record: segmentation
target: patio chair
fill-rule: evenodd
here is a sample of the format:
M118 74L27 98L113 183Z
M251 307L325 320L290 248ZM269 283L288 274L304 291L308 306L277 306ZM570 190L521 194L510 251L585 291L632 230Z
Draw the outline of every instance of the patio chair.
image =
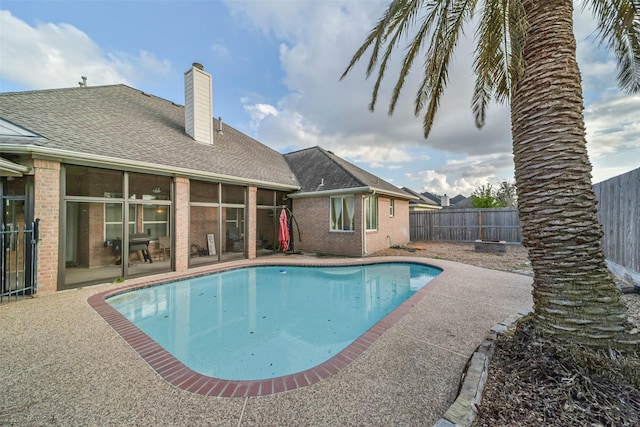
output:
M169 255L170 257L171 245L171 240L169 236L159 236L159 249L161 253L163 262L165 260L166 260L167 251L169 251Z

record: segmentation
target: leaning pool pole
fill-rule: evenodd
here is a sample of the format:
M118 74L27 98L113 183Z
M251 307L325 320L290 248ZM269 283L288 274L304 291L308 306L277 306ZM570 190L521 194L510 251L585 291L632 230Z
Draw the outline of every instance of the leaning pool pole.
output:
M298 223L292 211L288 206L284 205L283 204L282 209L285 209L289 216L288 220L290 224L292 221L295 223L299 238L300 241L302 241ZM295 253L294 246L293 230L291 226L290 239L290 244L289 246L292 253Z

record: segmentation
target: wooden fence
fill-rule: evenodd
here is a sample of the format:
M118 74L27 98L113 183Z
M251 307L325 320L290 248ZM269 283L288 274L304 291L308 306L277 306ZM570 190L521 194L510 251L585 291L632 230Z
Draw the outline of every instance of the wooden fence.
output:
M609 179L594 185L594 191L598 200L598 218L603 227L604 234L602 244L607 260L616 264L626 270L626 274L636 275L640 278L640 167L627 173ZM620 272L613 270L617 274L623 276Z
M447 208L447 209L428 211L416 211L410 212L410 237L412 241L424 240L441 241L470 242L477 240L501 240L510 243L521 243L521 226L517 210L513 208L483 209L475 208L461 209Z
M627 173L596 184L592 187L598 200L598 218L603 228L602 246L611 270L619 276L631 278L635 283L640 283L640 167ZM412 241L423 240L465 242L471 242L479 239L492 240L503 240L509 243L521 243L521 226L516 208L482 209L456 209L451 208L434 211L410 211L410 237Z

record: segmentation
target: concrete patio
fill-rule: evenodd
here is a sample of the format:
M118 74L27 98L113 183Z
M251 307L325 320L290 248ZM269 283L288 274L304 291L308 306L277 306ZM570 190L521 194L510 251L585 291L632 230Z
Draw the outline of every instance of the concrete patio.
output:
M118 425L261 426L412 425L433 425L445 412L456 396L460 378L468 359L487 333L495 324L531 305L531 277L480 268L442 260L428 259L429 263L443 269L443 273L427 285L429 290L420 301L355 361L333 376L309 387L267 396L236 398L219 398L192 394L171 385L157 375L146 363L86 302L91 295L127 285L149 281L149 277L116 284L104 284L0 304L0 425ZM320 259L311 257L275 256L257 260L232 262L224 265L250 265L267 263L357 263L358 259ZM380 261L418 261L416 258L384 257ZM190 274L223 267L217 265L191 270ZM166 273L161 278L176 278L178 273Z

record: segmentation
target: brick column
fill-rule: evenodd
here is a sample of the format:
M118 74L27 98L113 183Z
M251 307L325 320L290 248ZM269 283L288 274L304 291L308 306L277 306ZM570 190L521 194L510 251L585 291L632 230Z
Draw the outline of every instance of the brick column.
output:
M175 226L174 237L174 248L173 253L175 261L175 271L183 271L188 269L189 257L189 225L190 221L189 212L189 202L190 198L189 187L189 178L177 177L174 180L175 195L174 202L174 209L175 215L174 222Z
M59 247L60 173L60 162L34 159L34 218L40 218L40 226L37 267L38 293L51 293L57 290Z
M247 212L246 225L246 234L247 238L245 255L247 259L252 259L256 258L257 230L257 188L249 185L248 190L248 198L246 208Z

